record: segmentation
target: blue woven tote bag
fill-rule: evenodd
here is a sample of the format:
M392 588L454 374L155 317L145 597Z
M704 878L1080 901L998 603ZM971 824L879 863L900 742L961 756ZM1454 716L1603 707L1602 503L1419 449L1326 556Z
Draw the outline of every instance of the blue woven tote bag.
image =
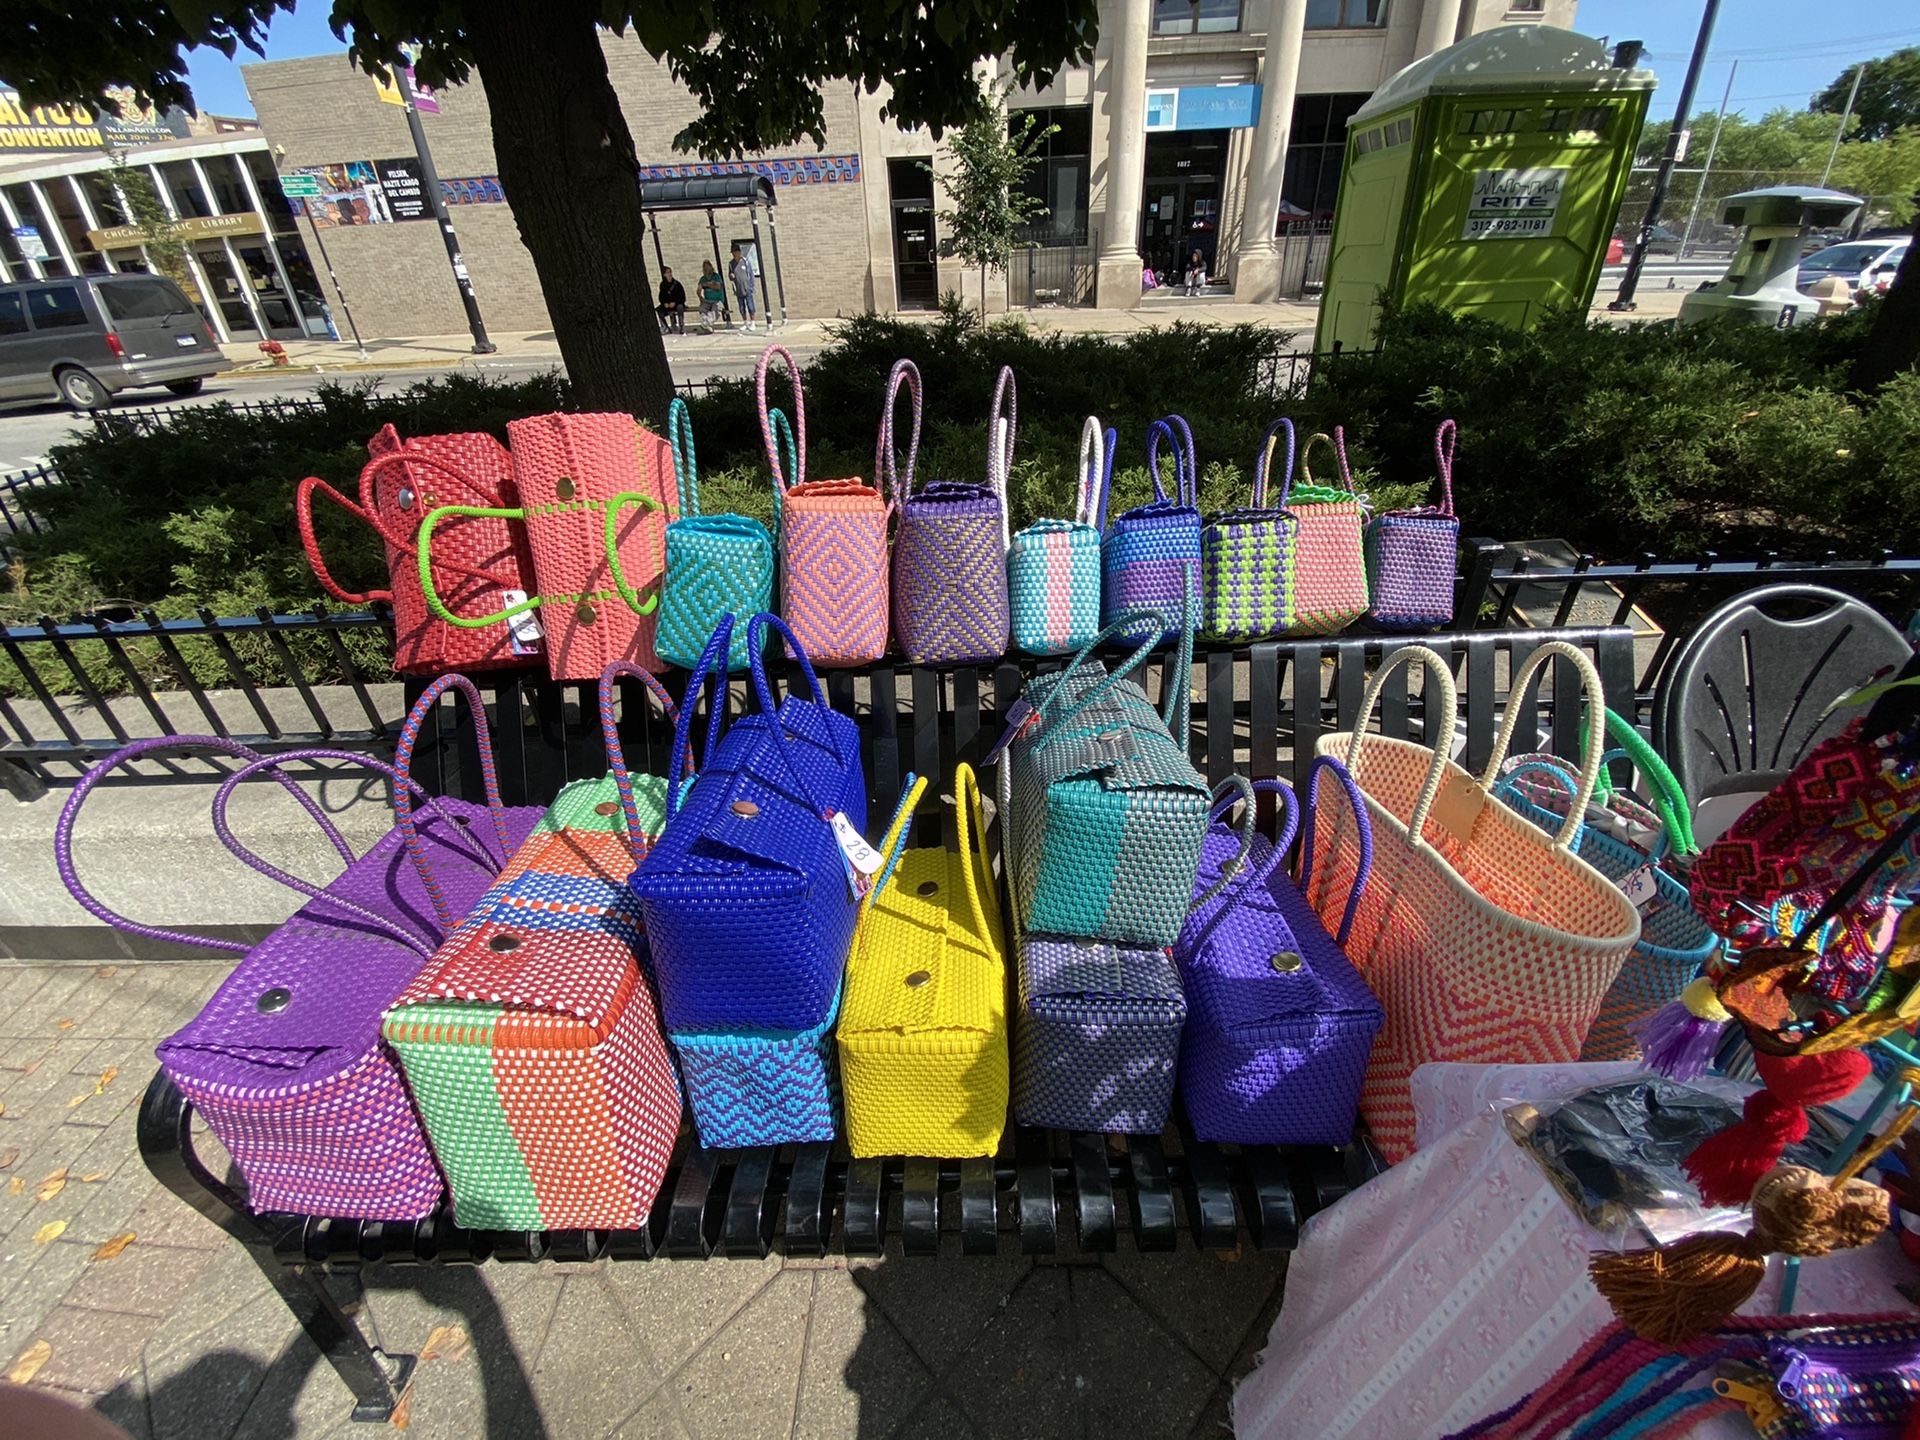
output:
M1096 938L1138 945L1169 947L1178 935L1190 902L1208 816L1209 789L1187 756L1191 631L1176 621L1181 638L1162 708L1156 709L1138 684L1127 678L1145 658L1168 622L1153 612L1128 611L1114 620L1058 674L1035 677L1026 690L1027 711L1009 749L1019 861L1013 867L1012 891L1021 926L1027 932ZM1092 653L1095 645L1122 632L1147 635L1110 675Z
M665 566L654 649L662 659L686 669L696 664L711 634L724 617L754 615L772 608L776 552L773 537L759 520L735 514L704 516L700 513L697 462L688 407L679 396L670 405L667 429L679 495L680 517L666 525ZM748 669L745 628L736 632L727 656L726 669L733 673ZM774 486L776 526L780 512L780 487Z
M1112 521L1103 540L1103 617L1109 625L1119 614L1142 607L1160 612L1169 622L1168 638L1186 616L1190 628L1199 624L1202 565L1202 518L1196 506L1197 469L1191 432L1182 418L1176 415L1153 422L1148 435L1148 468L1155 490L1156 500L1123 513ZM1172 450L1176 475L1175 495L1170 500L1158 470L1159 449L1163 436Z
M1033 655L1068 655L1089 641L1101 628L1102 540L1117 434L1111 427L1102 432L1098 419L1089 415L1083 428L1079 467L1079 498L1073 520L1041 519L1013 536L1007 558L1012 637L1016 647Z
M828 1011L818 1023L806 1029L748 1028L704 1032L670 1031L699 1140L707 1149L833 1141L841 1098L837 1051L832 1032L839 1013L840 991L836 988Z
M712 704L701 771L683 795L680 782L692 716L702 688L730 646L732 623L723 619L696 665L678 717L668 777L666 829L629 881L644 914L665 1025L670 1033L748 1030L807 1031L824 1023L833 1011L858 908L834 822L865 832L865 782L858 734L851 719L832 710L806 655L783 621L763 612L747 623L751 683L759 708L722 730L721 703ZM766 672L762 631L771 625L793 653L806 686L775 706Z

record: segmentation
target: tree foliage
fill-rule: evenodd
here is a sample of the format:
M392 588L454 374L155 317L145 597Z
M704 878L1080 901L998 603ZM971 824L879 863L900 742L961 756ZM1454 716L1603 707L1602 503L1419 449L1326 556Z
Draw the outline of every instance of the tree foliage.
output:
M123 208L125 221L141 231L141 244L154 268L179 283L190 276L186 261L187 245L180 233L180 228L157 193L147 170L129 165L123 154L116 154L110 174L110 182Z
M953 205L938 214L943 230L938 252L980 269L982 276L982 308L984 314L986 274L1007 268L1022 227L1047 215L1046 204L1021 189L1039 159L1039 147L1060 127L1039 125L1037 116L1028 112L1016 128L1009 128L1003 93L982 89L977 112L952 137L953 169L935 172L936 180Z
M1836 114L1778 108L1753 121L1735 112L1721 122L1712 110L1694 116L1688 165L1700 164L1717 123L1721 126L1712 175L1703 179L1710 202L1744 190L1785 183L1811 184L1819 179L1832 149L1837 119ZM1838 148L1828 184L1867 199L1873 223L1905 225L1913 216L1913 194L1920 189L1920 123L1874 138L1863 138L1859 125L1849 122L1849 138ZM1664 150L1671 122L1658 122L1645 127L1639 150L1642 156L1656 156Z
M1888 137L1905 128L1920 125L1920 46L1904 48L1868 63L1852 108L1857 122L1852 132L1861 139L1874 140ZM1812 100L1811 110L1836 116L1844 111L1853 81L1854 67L1850 66Z

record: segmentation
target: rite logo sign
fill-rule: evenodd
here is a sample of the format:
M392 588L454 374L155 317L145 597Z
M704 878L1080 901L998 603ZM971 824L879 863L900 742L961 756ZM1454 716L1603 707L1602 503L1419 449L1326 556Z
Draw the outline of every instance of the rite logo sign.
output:
M1461 235L1462 239L1520 239L1552 236L1568 173L1565 167L1477 171L1473 176L1473 190Z

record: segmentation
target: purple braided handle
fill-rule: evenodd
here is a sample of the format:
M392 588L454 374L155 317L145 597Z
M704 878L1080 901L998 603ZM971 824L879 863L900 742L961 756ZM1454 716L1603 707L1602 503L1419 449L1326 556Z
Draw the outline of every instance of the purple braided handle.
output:
M824 820L829 816L828 807L822 806L811 791L794 760L785 725L781 722L766 673L764 631L769 625L781 635L808 684L813 701L824 710L832 709L808 656L784 620L772 612L761 612L748 621L747 639L752 687L761 710L768 719L768 731L797 791ZM835 739L835 760L843 765L849 762L838 751L838 743Z
M712 759L723 725L727 686L725 659L729 651L736 617L730 613L723 615L690 673L676 719L673 747L670 756L665 805L665 813L669 819L679 810L684 759L691 761L691 723L699 704L703 688L711 680L719 686L719 694L710 698L707 734L701 764L704 768Z
M1450 418L1442 421L1436 431L1434 443L1437 469L1442 483L1442 502L1438 510L1439 515L1452 518L1454 512L1452 482L1453 460L1457 443L1457 424Z
M659 702L668 721L678 728L678 708L658 678L630 661L614 660L603 670L599 683L599 707L604 746L615 781L631 848L637 865L645 854L631 779L624 758L613 710L616 681L623 676L641 681L648 692Z
M1280 500L1276 508L1284 509L1287 496L1290 492L1296 459L1297 435L1294 424L1290 418L1283 416L1270 425L1261 443L1257 463L1253 499L1254 508L1267 508L1270 457L1276 445L1275 434L1284 428L1287 442L1287 458Z
M405 789L426 802L448 825L448 837L458 837L495 875L503 868L507 857L489 855L477 838L421 786L387 764L348 751L323 748L310 748L254 759L224 779L216 792L212 806L214 830L228 850L254 870L313 900L324 901L337 909L355 915L426 958L459 918L441 911L437 916L442 928L439 934L422 939L403 928L389 917L338 896L275 867L241 843L231 832L227 812L235 788L257 773L272 770L288 761L330 759L370 768L383 775L399 790Z
M916 364L910 359L902 358L894 363L888 378L883 411L876 441L875 466L876 486L882 490L890 506L897 505L912 488L922 431L923 413L922 379ZM908 389L911 405L912 424L904 483L899 482L896 459L894 429L898 392L903 385Z
M761 430L771 473L777 487L790 488L804 483L807 447L804 399L799 369L789 351L783 346L771 343L761 354L756 369L756 391ZM790 377L793 392L795 440L794 461L795 474L789 479L782 472L770 419L767 395L767 375L770 361L776 355L783 361Z
M111 771L141 756L160 751L208 749L251 763L262 759L256 751L225 738L209 736L157 736L136 741L117 750L87 771L66 799L56 825L54 847L57 870L70 894L86 911L121 931L146 938L246 954L253 948L249 944L163 929L138 923L116 913L97 900L79 879L72 855L72 833L80 811L88 795ZM355 859L351 848L318 805L291 777L276 772L274 778L297 799L319 824L336 851L349 864ZM235 851L242 860L249 860L245 852Z
M476 686L465 676L453 672L437 677L423 691L401 726L393 764L407 785L396 788L394 802L396 822L433 906L445 925L452 927L451 908L429 866L413 820L411 764L422 726L443 693L450 688L459 688L466 699L474 727L486 801L503 856L512 850L507 828L484 703Z
M1147 451L1149 476L1155 492L1156 502L1165 505L1169 500L1161 481L1158 465L1160 439L1163 434L1173 449L1176 466L1176 493L1180 488L1181 464L1176 440L1170 427L1164 419L1156 419L1149 425Z
M1249 871L1248 883L1264 884L1269 876L1282 864L1297 832L1300 818L1298 799L1289 785L1275 777L1249 781L1253 793L1271 793L1282 798L1280 830L1274 842L1274 853L1266 867L1258 872ZM1220 789L1215 790L1216 798L1209 815L1210 820L1219 819L1233 804L1243 802L1246 797L1238 794L1221 795Z
M1322 767L1331 769L1345 789L1356 817L1360 847L1360 857L1353 889L1349 895L1336 941L1341 946L1345 945L1359 904L1370 878L1373 855L1371 825L1364 797L1347 767L1334 756L1318 756L1309 766L1307 780L1308 810L1305 824L1299 883L1302 894L1306 894L1311 878L1313 861L1314 813L1317 808L1317 785Z
M1344 440L1344 426L1337 424L1333 428L1333 440L1342 489L1352 492L1354 488Z

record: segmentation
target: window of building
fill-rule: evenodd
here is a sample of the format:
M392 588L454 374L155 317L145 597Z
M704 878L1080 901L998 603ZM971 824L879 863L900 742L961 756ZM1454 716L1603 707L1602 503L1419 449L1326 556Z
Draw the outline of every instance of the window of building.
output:
M1544 11L1545 5L1544 0L1508 0L1508 8L1509 12L1539 13Z
M60 285L25 291L28 312L36 330L49 330L84 327L88 322L77 288L71 285Z
M1155 0L1153 30L1156 35L1182 35L1238 32L1241 27L1241 0Z
M1330 220L1339 185L1346 144L1348 121L1369 97L1367 92L1301 95L1296 99L1282 191L1281 223Z
M1025 128L1027 116L1033 116L1036 131L1059 127L1036 147L1037 162L1021 189L1047 207L1047 215L1027 229L1023 239L1038 244L1082 244L1087 242L1087 212L1089 192L1092 106L1088 105L1016 111L1009 118L1010 132L1017 137Z
M1379 28L1386 22L1386 0L1308 0L1305 27L1309 29L1353 28Z
M0 293L0 336L24 333L27 328L21 295L17 292Z

